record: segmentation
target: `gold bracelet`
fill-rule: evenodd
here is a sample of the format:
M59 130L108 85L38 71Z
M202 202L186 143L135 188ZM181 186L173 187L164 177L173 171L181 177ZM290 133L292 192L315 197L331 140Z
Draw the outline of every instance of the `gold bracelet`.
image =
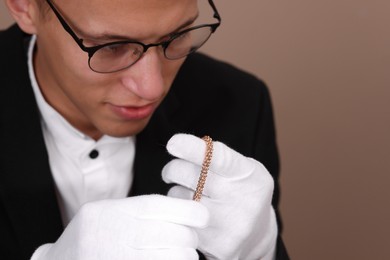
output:
M206 180L209 169L210 164L211 162L213 151L213 143L212 138L208 136L204 136L202 139L206 142L206 148L205 155L202 166L196 190L195 191L193 198L193 200L198 201L200 201Z

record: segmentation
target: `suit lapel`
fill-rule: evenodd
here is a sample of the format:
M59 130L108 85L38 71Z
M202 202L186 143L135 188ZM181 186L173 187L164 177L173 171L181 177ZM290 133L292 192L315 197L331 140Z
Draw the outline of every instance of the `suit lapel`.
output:
M171 186L162 181L161 171L165 164L172 158L166 150L165 146L170 137L177 131L170 122L169 119L174 112L178 107L178 101L172 88L171 91L157 110L147 126L136 138L136 154L134 164L134 179L130 195L133 196L145 194L166 194L170 187Z
M23 35L18 29L14 28L2 39L11 39L3 45L19 43L19 48L4 46L9 58L2 58L0 65L1 70L6 72L6 77L1 80L1 94L3 98L1 104L1 146L6 155L1 156L0 193L1 199L7 212L26 259L30 257L32 252L41 244L55 241L61 233L63 229L55 193L54 184L49 167L47 153L43 139L38 112L28 76L27 63L23 48Z

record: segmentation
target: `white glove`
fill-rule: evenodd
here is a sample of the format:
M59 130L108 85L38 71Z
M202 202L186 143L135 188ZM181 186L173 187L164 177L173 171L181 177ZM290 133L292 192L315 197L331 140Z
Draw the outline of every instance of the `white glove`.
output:
M272 177L261 163L253 159L245 157L220 142L214 142L214 150L208 175L200 202L207 207L210 213L210 220L207 228L197 230L199 238L199 250L209 259L233 260L238 259L252 260L257 259L273 259L275 251L277 234L277 227L275 214L271 204L274 185ZM169 153L179 158L171 161L164 168L162 173L164 182L180 184L170 189L168 196L187 199L192 199L198 180L206 148L205 141L192 135L178 134L171 138L167 145Z
M210 215L205 207L193 201L184 200L158 195L148 195L116 200L107 200L85 204L67 227L56 243L43 245L37 249L31 260L124 260L134 259L138 260L149 259L164 259L168 260L177 259L199 259L196 250L198 246L198 238L194 228L204 228L207 224Z

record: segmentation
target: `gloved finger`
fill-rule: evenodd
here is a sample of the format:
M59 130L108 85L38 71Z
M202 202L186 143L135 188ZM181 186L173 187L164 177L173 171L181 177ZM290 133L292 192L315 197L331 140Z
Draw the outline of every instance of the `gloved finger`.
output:
M196 189L200 173L201 167L193 163L180 159L174 159L164 166L162 173L162 179L167 183L173 183L178 184L194 191ZM234 188L235 182L223 176L217 175L212 172L209 172L203 191L203 195L208 196L213 198L217 198L221 196L225 196L231 194L234 189L238 189L242 186L240 185Z
M193 201L178 199L160 195L144 195L118 200L107 200L103 202L106 210L113 210L127 216L147 220L156 220L174 223L191 227L203 227L208 225L209 215L207 208ZM97 203L91 203L91 207L98 207Z
M250 174L259 163L244 156L230 148L224 144L219 142L213 142L214 149L210 167L210 170L217 174L230 178L243 178ZM205 142L200 138L187 134L176 134L168 141L167 148L168 152L174 156L189 161L198 165L202 165L204 159L206 148Z
M125 246L117 248L112 249L116 251L113 255L112 252L107 252L102 256L96 258L96 253L92 256L86 257L81 259L96 260L101 259L108 260L129 260L133 259L137 260L141 259L145 260L146 259L171 260L184 260L182 259L191 260L198 260L199 256L195 248L177 248L167 249L163 248L155 249L135 249ZM61 254L58 259L64 259Z
M175 249L164 249L142 250L134 250L131 255L127 255L127 258L123 258L123 260L134 259L148 259L171 260L181 260L185 259L192 260L198 260L199 256L195 249L191 248L177 248Z
M145 249L156 249L179 248L197 248L199 242L198 237L193 228L183 225L156 220L146 220L127 216L129 215L118 214L114 211L104 211L100 217L99 221L102 223L107 223L102 235L102 239L109 241L118 241L122 244L138 250ZM96 240L96 237L91 238Z
M193 190L179 185L175 185L168 191L167 196L175 198L190 200L193 198L194 192Z

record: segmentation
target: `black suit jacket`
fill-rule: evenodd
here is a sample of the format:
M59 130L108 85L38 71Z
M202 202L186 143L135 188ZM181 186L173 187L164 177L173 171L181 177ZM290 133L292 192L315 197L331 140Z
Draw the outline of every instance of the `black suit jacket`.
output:
M161 178L161 169L171 159L165 149L165 144L172 135L179 132L191 133L198 136L209 135L215 140L221 141L243 154L257 159L266 166L274 178L276 184L273 205L278 213L279 192L278 179L278 157L275 141L274 124L269 95L266 86L256 78L233 67L200 54L194 54L187 59L178 74L169 94L155 113L147 127L137 136L136 155L134 165L135 178L129 196L155 193L166 194L170 186L164 183ZM14 26L0 33L0 148L3 152L0 158L0 259L21 260L29 259L35 249L42 244L56 241L63 229L59 208L57 203L53 179L50 172L47 152L43 138L39 113L29 79L27 65L26 48L29 37L20 31L18 27ZM289 259L279 237L277 252L277 259Z

